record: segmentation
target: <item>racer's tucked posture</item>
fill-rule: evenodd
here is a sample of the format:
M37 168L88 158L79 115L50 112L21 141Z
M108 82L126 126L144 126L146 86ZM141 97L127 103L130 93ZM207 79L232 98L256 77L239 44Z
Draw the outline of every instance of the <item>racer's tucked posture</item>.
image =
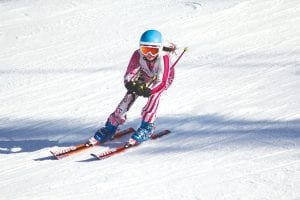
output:
M112 138L116 132L119 125L123 125L126 120L126 113L140 95L149 99L142 110L141 117L142 118L140 127L137 130L131 137L129 142L134 144L142 142L150 138L150 137L153 132L153 126L156 116L161 94L171 85L174 78L174 68L171 68L171 64L169 52L175 51L175 46L169 47L163 47L163 41L162 34L156 30L148 30L142 34L139 42L140 48L134 51L127 68L124 78L124 82L127 92L113 113L111 113L106 122L104 127L100 128L90 140L91 143L102 143Z

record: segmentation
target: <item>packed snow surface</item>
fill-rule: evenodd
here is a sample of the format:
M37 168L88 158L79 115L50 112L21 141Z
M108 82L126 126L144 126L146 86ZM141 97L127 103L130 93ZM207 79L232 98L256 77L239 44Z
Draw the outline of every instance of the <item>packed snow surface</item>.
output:
M89 199L121 200L128 199L159 200L174 200L195 199L200 200L224 199L228 200L241 199L295 200L300 198L300 0L168 0L162 1L112 0L1 0L0 5L0 161L0 200ZM172 133L155 141L149 141L123 154L101 161L94 161L90 154L104 151L122 144L128 137L99 146L77 155L60 160L53 159L48 151L87 141L99 127L103 126L109 114L114 110L126 91L123 85L123 76L133 51L138 48L139 37L145 30L154 28L162 31L166 43L173 42L179 46L178 55L185 46L190 48L176 66L176 76L172 87L162 95L156 122L156 130L170 129ZM127 123L121 128L138 127L140 123L140 112L147 99L140 98L129 111Z

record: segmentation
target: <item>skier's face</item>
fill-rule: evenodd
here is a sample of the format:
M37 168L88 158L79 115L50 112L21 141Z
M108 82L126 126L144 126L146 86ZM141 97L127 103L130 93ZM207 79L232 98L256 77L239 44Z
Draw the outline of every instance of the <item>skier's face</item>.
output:
M148 61L152 61L156 58L159 53L159 46L147 45L142 45L141 44L140 49L141 52Z
M147 60L149 61L153 61L156 57L157 56L154 56L149 53L145 55L144 55Z

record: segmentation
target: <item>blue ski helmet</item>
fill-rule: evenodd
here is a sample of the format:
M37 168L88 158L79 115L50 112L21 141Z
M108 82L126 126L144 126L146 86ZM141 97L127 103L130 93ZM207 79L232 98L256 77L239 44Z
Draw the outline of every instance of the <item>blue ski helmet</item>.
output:
M140 45L153 45L161 47L163 42L162 34L159 31L155 30L148 30L146 31L145 31L142 35L140 39Z

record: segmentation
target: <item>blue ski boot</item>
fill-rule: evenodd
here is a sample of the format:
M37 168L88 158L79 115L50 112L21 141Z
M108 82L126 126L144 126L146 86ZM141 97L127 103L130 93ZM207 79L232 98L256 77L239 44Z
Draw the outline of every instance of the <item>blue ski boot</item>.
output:
M153 132L153 123L149 123L144 121L143 120L139 129L138 127L138 129L131 137L131 139L133 139L138 143L142 143L142 142L147 140L150 139L151 135Z
M95 133L94 137L98 142L99 143L103 143L107 141L112 139L115 134L117 130L117 126L112 125L109 121L107 121L104 127L100 129Z

